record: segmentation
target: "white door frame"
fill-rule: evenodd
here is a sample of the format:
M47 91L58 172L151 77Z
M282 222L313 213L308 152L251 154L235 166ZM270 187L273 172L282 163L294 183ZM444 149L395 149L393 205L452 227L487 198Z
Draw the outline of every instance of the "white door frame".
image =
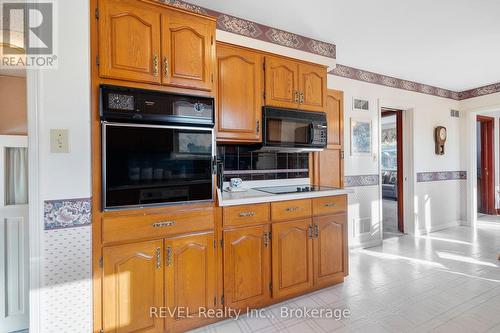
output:
M381 144L382 130L381 117L383 108L402 110L403 134L403 197L403 222L405 234L415 234L415 227L417 215L415 214L414 203L414 193L416 186L416 179L414 169L414 133L413 128L415 107L403 104L401 102L381 99L378 99L378 165L379 187L379 205L380 227L380 237L383 239L382 181L381 172Z
M29 306L30 310L29 333L37 333L41 332L40 319L41 266L41 242L43 235L43 214L42 205L40 205L39 180L39 135L40 85L40 70L32 69L26 71L27 109L28 131L28 160L29 212L29 269L30 289Z
M475 228L477 223L477 165L476 156L477 152L476 145L476 116L483 113L500 111L500 104L462 111L466 114L466 144L467 158L466 162L467 180L467 193L466 197L467 201L467 214L466 225ZM495 159L495 168L497 168L497 162ZM499 128L495 128L495 136L498 129ZM494 149L498 149L496 146Z

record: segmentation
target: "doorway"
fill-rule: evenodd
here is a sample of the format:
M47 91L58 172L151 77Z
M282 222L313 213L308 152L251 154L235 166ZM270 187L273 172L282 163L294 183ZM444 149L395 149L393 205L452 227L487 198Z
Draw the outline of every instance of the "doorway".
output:
M403 235L404 232L403 209L403 115L401 110L389 109L383 108L381 114L381 152L380 165L382 185L382 206L383 228L383 235L384 239Z
M496 215L495 202L495 181L494 177L495 173L495 164L494 159L495 155L494 148L494 125L495 119L492 117L478 115L476 119L476 140L477 148L476 152L477 172L477 208L478 214L492 215Z

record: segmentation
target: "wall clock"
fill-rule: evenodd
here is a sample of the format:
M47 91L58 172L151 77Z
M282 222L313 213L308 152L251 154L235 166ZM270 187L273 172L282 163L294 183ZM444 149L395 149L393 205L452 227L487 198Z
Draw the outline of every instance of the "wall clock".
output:
M445 150L444 146L447 138L447 130L444 126L439 126L435 128L434 136L435 138L435 153L438 155L444 155L445 151Z

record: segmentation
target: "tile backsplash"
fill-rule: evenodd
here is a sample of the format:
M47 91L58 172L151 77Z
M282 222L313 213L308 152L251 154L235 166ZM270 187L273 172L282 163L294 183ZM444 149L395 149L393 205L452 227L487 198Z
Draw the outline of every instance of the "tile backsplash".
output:
M289 153L267 152L253 152L251 147L234 145L219 145L217 148L217 156L224 162L224 181L228 181L232 178L240 178L244 180L260 180L277 179L300 178L307 178L309 175L309 153Z

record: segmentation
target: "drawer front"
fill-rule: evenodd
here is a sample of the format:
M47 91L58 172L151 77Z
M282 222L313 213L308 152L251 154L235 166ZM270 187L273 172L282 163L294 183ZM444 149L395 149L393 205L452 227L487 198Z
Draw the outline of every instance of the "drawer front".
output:
M170 214L129 215L125 216L103 218L102 225L102 233L103 243L119 242L137 239L151 238L155 238L177 234L208 230L214 229L214 209L210 207L186 211Z
M339 196L326 197L316 198L312 199L312 208L314 216L344 213L347 211L347 195L341 195Z
M271 217L272 221L286 221L296 219L306 218L311 217L312 213L311 206L311 200L307 199L305 200L297 200L278 202L271 203Z
M232 226L236 226L253 225L270 221L270 209L269 204L265 203L266 204L243 205L228 207L223 207L223 221L224 227Z

